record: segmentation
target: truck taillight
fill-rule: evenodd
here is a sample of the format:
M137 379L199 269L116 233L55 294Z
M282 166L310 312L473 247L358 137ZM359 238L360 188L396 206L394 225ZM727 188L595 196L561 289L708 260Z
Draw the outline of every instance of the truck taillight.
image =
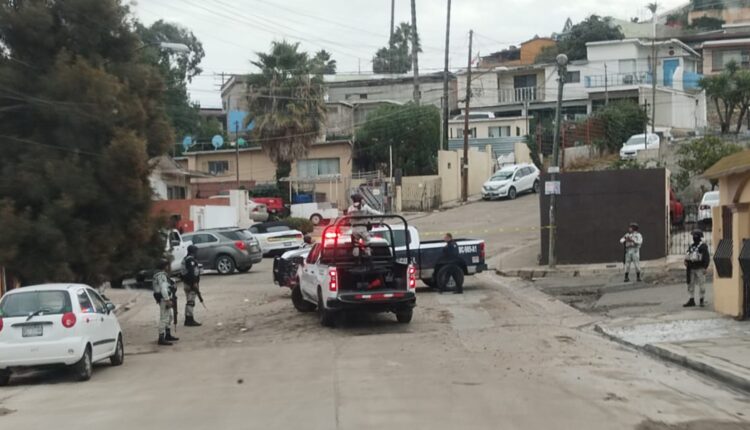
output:
M246 248L246 244L242 241L236 241L235 244L236 248L237 248L240 250L245 250Z
M408 268L408 287L411 291L416 289L416 269L413 265L409 265Z
M331 269L329 272L329 283L328 287L330 292L336 292L338 289L337 269Z
M72 312L67 312L62 315L62 321L61 319L62 325L66 328L71 328L75 325L76 321L76 317L74 313Z
M3 327L3 319L4 318L0 317L0 331L2 331Z
M485 259L485 243L483 242L481 242L479 248L480 259L483 260Z

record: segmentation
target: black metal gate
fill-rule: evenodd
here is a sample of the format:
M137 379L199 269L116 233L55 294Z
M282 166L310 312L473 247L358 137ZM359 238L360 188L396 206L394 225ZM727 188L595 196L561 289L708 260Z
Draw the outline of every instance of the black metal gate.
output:
M750 318L750 240L744 238L739 257L739 263L743 273L743 297L742 304L743 302L741 318L746 320Z
M686 253L688 248L693 243L692 232L696 230L701 230L704 234L703 241L708 245L709 249L713 250L712 235L712 224L704 219L700 219L699 205L684 205L684 215L680 223L670 225L670 238L668 248L668 254L673 255L681 255Z

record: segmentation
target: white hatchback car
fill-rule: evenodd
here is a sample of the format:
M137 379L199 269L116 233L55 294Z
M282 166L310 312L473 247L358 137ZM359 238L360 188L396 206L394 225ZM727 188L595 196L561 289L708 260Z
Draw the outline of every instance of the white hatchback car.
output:
M19 288L8 292L0 300L0 386L8 384L13 370L18 368L41 367L60 365L71 366L77 379L83 381L90 379L94 363L108 358L113 366L121 365L124 360L124 348L121 328L113 311L115 307L92 288L81 284L47 284Z
M709 191L704 194L700 203L698 213L698 225L701 230L705 230L712 226L712 209L719 205L720 197L719 191Z
M486 200L497 198L506 197L514 200L519 193L530 192L538 193L540 185L539 177L540 171L532 164L514 164L504 166L496 172L483 184L482 191L482 198Z
M644 134L637 134L632 136L625 142L620 150L620 158L624 160L629 159L635 159L639 151L650 149L659 149L661 140L658 134L647 133L648 142L644 136Z

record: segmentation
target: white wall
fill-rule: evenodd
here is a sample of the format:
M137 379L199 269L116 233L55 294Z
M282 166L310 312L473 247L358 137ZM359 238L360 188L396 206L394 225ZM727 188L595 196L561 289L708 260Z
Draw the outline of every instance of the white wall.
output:
M498 103L498 76L497 72L488 70L472 70L472 90L471 109L488 106L496 106ZM464 72L457 75L457 92L459 101L465 99L466 91L466 86L467 74ZM458 102L459 109L465 107L465 102Z
M156 200L168 200L168 195L167 186L166 182L162 179L160 170L155 169L149 177L149 181L154 194L153 198Z
M526 117L510 117L506 118L484 119L469 119L469 129L476 128L476 134L475 138L489 138L489 127L510 127L510 137L523 136L527 134ZM464 127L464 119L449 120L449 139L459 139L459 130L462 134ZM520 130L519 134L515 133Z

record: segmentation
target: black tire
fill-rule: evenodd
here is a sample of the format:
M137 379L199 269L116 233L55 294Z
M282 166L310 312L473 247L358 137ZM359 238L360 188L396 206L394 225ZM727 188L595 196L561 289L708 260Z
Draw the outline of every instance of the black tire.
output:
M462 290L464 279L464 273L462 269L456 265L450 264L440 268L436 275L436 284L440 290Z
M222 275L228 275L234 272L236 268L236 264L232 257L228 255L224 254L218 256L215 261L215 267L218 273Z
M93 368L91 347L87 345L87 346L81 359L76 363L72 366L75 377L78 381L88 381L91 377L93 372Z
M396 316L398 323L405 324L407 324L411 322L413 315L413 309L411 308L404 308L396 311Z
M317 226L321 224L322 220L322 216L318 214L313 214L310 218L311 223L315 226Z
M9 370L0 370L0 386L6 386L9 384L11 376L11 371Z
M507 195L509 200L514 200L517 196L517 192L515 188L516 187L510 187L510 188Z
M540 185L539 180L535 180L535 181L532 187L532 192L535 193L539 193L540 189Z
M249 266L237 269L239 273L247 273L248 271L252 269L252 265L249 265Z
M318 295L318 302L317 309L319 321L322 326L327 327L335 327L335 314L324 307L323 301L321 292L319 290Z
M112 366L119 366L123 364L124 360L124 347L123 342L122 335L119 335L117 341L116 348L114 354L110 358L110 362Z
M291 299L294 306L297 311L305 313L311 312L316 309L316 305L305 300L302 295L301 290L299 284L292 289Z

